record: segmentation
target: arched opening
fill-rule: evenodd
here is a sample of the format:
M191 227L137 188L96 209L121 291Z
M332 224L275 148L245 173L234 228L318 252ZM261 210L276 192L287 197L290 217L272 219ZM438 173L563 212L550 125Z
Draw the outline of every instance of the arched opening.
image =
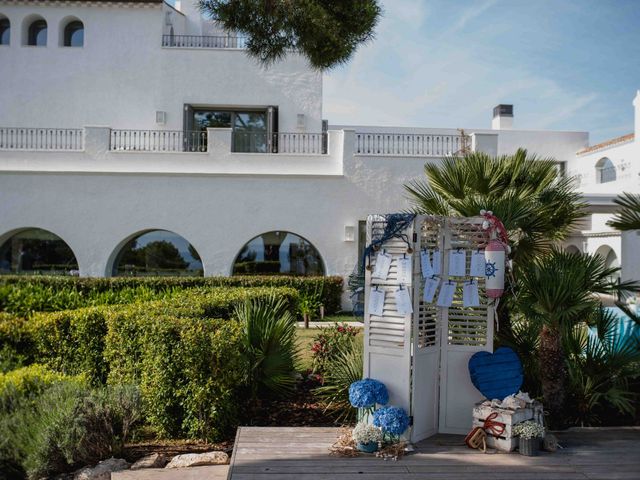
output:
M84 26L83 22L73 16L64 20L61 24L62 28L61 29L62 36L61 41L61 46L68 47L82 47L84 44Z
M611 182L616 180L616 169L612 161L609 158L605 157L596 162L596 183L606 183Z
M569 245L565 247L565 251L568 253L575 254L580 253L580 250L577 246L573 245Z
M73 252L66 242L52 232L37 228L27 228L19 231L8 238L0 247L0 273L15 273L26 274L43 273L56 275L77 274L78 270L78 262Z
M234 261L232 275L271 275L275 274L292 275L325 275L325 268L321 257L317 249L307 240L293 233L284 231L271 231L257 236L244 245Z
M48 33L47 22L40 16L33 15L25 19L25 31L23 35L23 44L29 46L47 46L47 37Z
M11 27L10 20L4 15L0 14L0 45L10 45Z
M612 248L607 245L603 245L596 250L596 254L601 256L605 260L605 264L606 268L620 268L620 263L618 258L615 252ZM616 281L620 278L620 271L615 272L611 278Z
M113 263L112 276L203 276L203 265L199 254L187 240L178 234L165 230L149 230L136 235L124 243L118 252Z

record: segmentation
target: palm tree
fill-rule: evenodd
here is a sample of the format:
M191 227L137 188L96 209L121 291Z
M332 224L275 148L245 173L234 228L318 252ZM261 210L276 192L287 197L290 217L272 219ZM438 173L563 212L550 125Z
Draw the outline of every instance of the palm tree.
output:
M628 193L624 193L613 201L622 208L618 212L608 224L612 227L622 231L635 230L640 230L640 195Z
M514 155L495 157L479 152L445 158L441 164L425 164L426 178L415 180L405 186L416 213L443 215L477 216L482 209L491 210L504 224L508 232L512 249L511 257L516 265L549 250L554 243L565 238L577 220L585 215L585 205L573 187L573 179L560 175L556 161L549 159L540 159L528 154L526 150L520 148Z
M619 269L606 267L604 259L600 256L578 253L569 253L553 247L548 253L522 265L519 271L517 307L527 320L539 326L538 364L541 386L545 407L550 414L551 425L555 427L563 427L566 421L565 412L567 377L566 357L563 342L576 326L587 318L591 318L600 306L600 301L596 294L617 294L626 295L638 288L638 283L630 281L619 283L611 279Z

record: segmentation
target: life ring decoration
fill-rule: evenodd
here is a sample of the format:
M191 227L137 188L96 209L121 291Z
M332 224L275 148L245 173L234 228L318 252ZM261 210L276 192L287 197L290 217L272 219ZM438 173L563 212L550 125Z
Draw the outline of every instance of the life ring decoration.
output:
M485 277L486 293L487 297L494 299L498 299L504 294L505 277L505 273L507 266L507 256L510 252L507 231L500 219L494 215L491 211L481 210L480 213L484 218L482 228L490 233L494 238L490 240L485 250Z

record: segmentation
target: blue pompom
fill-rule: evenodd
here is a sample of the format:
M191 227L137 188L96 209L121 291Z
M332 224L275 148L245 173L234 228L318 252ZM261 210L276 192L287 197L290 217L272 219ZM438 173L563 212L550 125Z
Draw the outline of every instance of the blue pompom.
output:
M384 405L388 402L389 396L385 385L377 380L367 378L352 383L349 388L349 398L351 405L357 408L369 408L373 407L377 404Z
M374 412L373 417L373 425L380 428L387 433L398 436L404 433L409 426L409 418L406 412L402 408L390 406L383 407Z

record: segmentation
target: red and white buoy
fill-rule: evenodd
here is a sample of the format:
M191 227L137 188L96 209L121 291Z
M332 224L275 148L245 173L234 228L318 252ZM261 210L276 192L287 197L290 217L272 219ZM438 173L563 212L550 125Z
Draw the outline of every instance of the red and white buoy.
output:
M501 297L504 292L504 287L506 260L506 249L503 243L499 240L493 238L489 243L485 249L485 277L486 293L487 297L496 299Z

